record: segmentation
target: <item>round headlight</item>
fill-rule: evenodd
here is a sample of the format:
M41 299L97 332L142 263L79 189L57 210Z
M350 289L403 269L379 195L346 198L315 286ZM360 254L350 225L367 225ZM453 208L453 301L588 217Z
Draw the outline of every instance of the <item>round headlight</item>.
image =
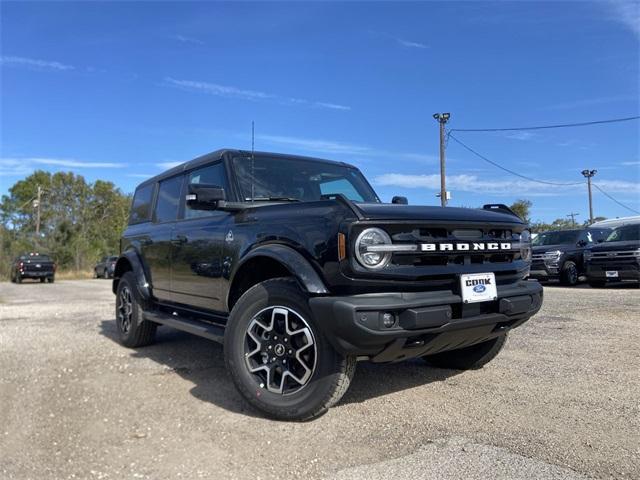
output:
M520 250L521 258L526 261L530 261L532 254L530 242L531 242L531 236L529 230L524 230L520 235Z
M376 246L392 245L392 241L388 234L383 230L378 228L368 228L361 232L358 236L355 243L355 251L357 259L364 267L372 269L378 269L382 268L388 263L391 258L391 252L376 251Z

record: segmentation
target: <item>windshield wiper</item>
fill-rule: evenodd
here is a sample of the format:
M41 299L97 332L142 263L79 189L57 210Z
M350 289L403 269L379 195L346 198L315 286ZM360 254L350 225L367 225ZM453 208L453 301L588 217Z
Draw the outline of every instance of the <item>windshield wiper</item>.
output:
M296 202L300 202L300 199L295 198L291 197L277 196L271 196L267 197L252 197L254 198L248 197L244 200L248 202L253 201L283 201Z

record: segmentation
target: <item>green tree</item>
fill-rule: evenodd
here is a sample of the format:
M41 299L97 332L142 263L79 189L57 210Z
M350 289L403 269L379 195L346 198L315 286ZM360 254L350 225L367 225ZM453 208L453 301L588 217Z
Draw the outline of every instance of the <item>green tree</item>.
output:
M37 251L49 253L62 269L89 269L99 257L108 254L118 253L120 236L127 223L130 196L122 193L113 183L99 180L92 184L87 182L82 176L69 172L58 172L53 174L43 171L37 171L24 179L16 182L0 200L0 244L2 248L0 275L7 276L6 268L11 258L22 252ZM38 187L42 190L40 206L40 236L36 236L37 215L34 201L37 197Z
M532 202L528 200L524 199L517 199L510 207L518 216L528 223L530 222L530 210L532 206Z

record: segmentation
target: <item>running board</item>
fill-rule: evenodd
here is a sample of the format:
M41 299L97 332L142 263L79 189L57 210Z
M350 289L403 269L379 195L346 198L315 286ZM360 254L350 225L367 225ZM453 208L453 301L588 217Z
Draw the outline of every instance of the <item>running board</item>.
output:
M160 312L153 311L149 312L144 312L144 319L173 328L218 342L223 344L224 334L224 327L205 322L167 314Z

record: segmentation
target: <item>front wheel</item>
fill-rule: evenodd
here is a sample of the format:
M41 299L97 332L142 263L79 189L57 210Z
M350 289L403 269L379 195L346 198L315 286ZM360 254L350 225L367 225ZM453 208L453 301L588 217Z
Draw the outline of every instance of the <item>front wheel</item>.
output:
M578 270L576 264L572 261L567 261L563 265L561 273L561 284L567 286L575 286L578 282L579 275Z
M308 304L308 299L292 279L279 278L261 282L245 292L232 309L227 325L224 346L225 361L235 385L241 394L252 406L271 417L284 420L307 420L320 415L339 401L348 388L355 371L356 357L342 355L335 351L318 327Z
M481 368L492 360L501 350L506 342L507 335L503 334L493 339L464 348L425 356L422 358L428 363L439 368L443 368L465 370L472 370Z

